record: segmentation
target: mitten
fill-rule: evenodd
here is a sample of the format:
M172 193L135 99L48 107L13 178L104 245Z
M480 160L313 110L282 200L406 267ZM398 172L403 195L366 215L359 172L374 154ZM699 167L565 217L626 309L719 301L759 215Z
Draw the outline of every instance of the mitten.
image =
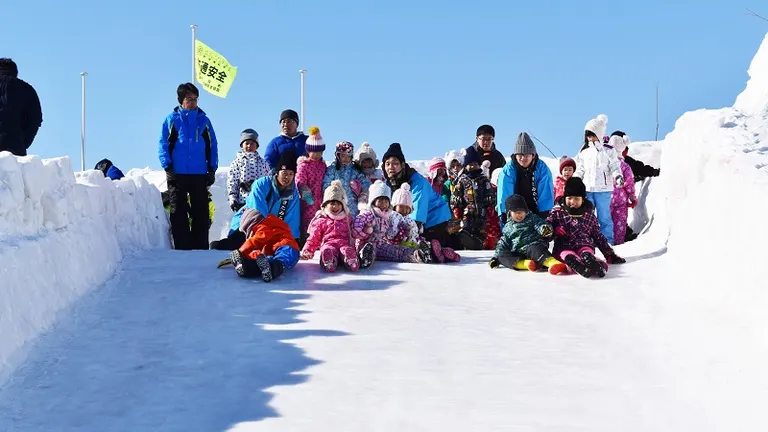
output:
M350 181L349 186L350 184L350 188L355 195L355 196L359 196L362 191L362 186L359 180L355 179L355 180Z
M207 174L207 186L212 186L215 182L215 171L209 171Z
M623 187L624 185L624 180L623 176L619 175L616 179L616 185L619 187Z
M549 224L542 224L540 228L540 235L543 237L551 237L553 233L552 228Z
M560 226L558 226L554 231L555 236L566 236L566 232L564 227Z
M304 260L308 260L313 258L314 254L315 253L310 252L307 250L303 250L300 255L301 259Z
M494 257L490 260L489 265L492 269L498 268L500 265L498 258Z
M453 210L453 215L455 219L461 219L461 210L457 207L456 206Z
M302 194L302 199L304 199L307 204L311 206L312 205L314 204L314 198L311 192L311 191L308 190Z
M622 258L615 254L606 257L606 262L610 264L621 264L626 263L626 259Z
M629 198L629 202L628 204L630 208L634 208L637 206L638 202L637 198L633 196Z

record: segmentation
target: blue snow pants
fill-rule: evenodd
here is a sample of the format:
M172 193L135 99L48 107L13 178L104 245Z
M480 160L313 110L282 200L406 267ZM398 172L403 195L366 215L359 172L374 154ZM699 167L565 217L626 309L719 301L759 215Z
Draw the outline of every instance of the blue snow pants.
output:
M600 226L600 230L607 239L610 245L614 245L614 231L613 222L610 210L610 205L613 193L611 192L587 192L587 198L594 204L597 217Z

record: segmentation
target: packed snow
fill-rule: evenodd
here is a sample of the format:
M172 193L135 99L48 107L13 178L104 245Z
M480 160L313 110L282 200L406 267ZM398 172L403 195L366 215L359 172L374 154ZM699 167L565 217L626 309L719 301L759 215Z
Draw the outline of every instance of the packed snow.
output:
M630 155L662 169L662 176L639 184L640 203L630 220L641 237L616 249L629 263L612 267L603 281L488 269L489 252L467 252L459 265L377 264L360 274L322 272L316 260L302 263L272 284L238 278L231 268L215 268L224 251L168 251L166 222L158 191L164 189L163 172L132 170L125 181L111 183L92 171L72 176L69 160L0 157L0 260L14 285L3 290L0 321L0 354L10 378L0 390L0 430L162 430L303 431L307 430L712 431L751 431L768 429L764 406L768 396L767 298L760 260L768 232L763 220L768 208L768 112L768 35L749 68L750 82L731 108L687 112L662 142L630 144ZM217 209L212 238L225 234L230 215L223 187L227 168L221 168L212 192ZM156 249L126 256L119 273L99 289L126 251ZM13 370L9 361L24 345L26 361ZM53 330L39 336L69 304ZM427 161L408 161L424 173ZM90 259L105 267L92 270ZM554 169L556 159L544 159Z

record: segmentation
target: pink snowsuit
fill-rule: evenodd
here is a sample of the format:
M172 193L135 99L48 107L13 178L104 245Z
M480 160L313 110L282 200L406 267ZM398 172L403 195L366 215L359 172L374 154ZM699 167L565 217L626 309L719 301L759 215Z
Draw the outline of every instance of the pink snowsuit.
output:
M563 178L561 174L555 178L554 185L554 197L555 201L554 204L557 205L559 204L559 200L564 196L564 192L566 179Z
M319 209L321 205L323 197L323 180L326 170L326 164L324 160L313 160L305 156L300 156L297 161L297 170L295 178L295 182L301 198L304 191L309 190L313 196L314 202L311 206L302 198L300 201L301 214L300 233L307 233L310 223Z
M344 263L353 271L358 269L357 254L351 233L353 218L344 212L334 216L324 210L319 210L309 226L309 236L301 252L308 252L313 255L319 248L322 262L330 262L334 258Z
M417 262L414 248L399 245L410 235L410 226L402 216L391 210L383 212L377 208L361 212L355 219L352 234L357 240L358 249L366 243L372 243L375 248L375 256L377 260L397 262ZM373 229L372 233L368 233L364 230L369 226Z
M622 175L625 180L623 187L614 184L614 188L610 206L610 211L613 222L614 232L614 245L619 245L624 243L626 235L626 231L629 203L632 202L637 202L634 179L634 175L630 167L621 156L619 158Z

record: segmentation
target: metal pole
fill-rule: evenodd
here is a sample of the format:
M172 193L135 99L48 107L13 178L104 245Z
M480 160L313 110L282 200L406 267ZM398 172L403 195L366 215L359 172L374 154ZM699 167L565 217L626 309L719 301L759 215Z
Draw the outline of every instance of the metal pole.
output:
M656 126L655 137L655 141L658 141L659 125L659 85L657 82L656 87Z
M192 24L190 27L192 31L192 83L194 84L196 80L197 69L196 62L196 30L199 26Z
M81 121L81 171L85 171L85 157L86 117L86 77L88 74L87 72L83 72L80 74L82 78L82 82Z
M306 69L300 70L301 78L301 119L300 117L301 124L306 126L305 103L305 77ZM303 126L301 130L303 131Z

